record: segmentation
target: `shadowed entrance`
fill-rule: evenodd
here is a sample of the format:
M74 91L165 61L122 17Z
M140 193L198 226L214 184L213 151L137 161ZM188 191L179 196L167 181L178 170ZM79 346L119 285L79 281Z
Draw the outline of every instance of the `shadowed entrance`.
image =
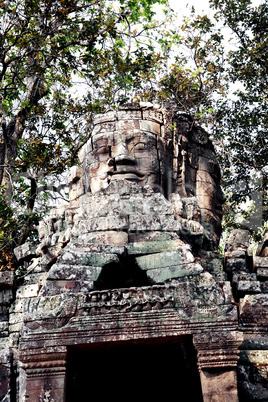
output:
M93 394L99 400L114 398L118 401L135 400L158 400L162 399L167 401L176 400L183 402L191 400L197 402L203 402L199 376L197 369L195 351L191 342L180 343L156 343L146 344L134 343L128 344L126 343L111 347L102 345L94 349L72 348L69 353L67 387L67 402L77 401L86 402L90 400Z

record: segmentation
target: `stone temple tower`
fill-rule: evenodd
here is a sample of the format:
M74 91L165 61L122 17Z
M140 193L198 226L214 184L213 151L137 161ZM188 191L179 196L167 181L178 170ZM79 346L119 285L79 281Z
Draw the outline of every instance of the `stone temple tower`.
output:
M237 370L239 349L243 343L243 327L239 328L238 302L232 290L234 272L238 274L239 269L233 268L242 257L229 248L224 272L222 257L217 251L221 230L221 216L224 197L220 187L220 171L213 146L207 133L201 127L196 127L189 116L147 103L121 105L118 110L95 116L93 133L79 152L80 166L71 168L68 180L70 201L68 205L51 211L49 216L40 223L39 231L40 243L35 246L28 244L16 250L17 259L26 265L26 274L14 285L8 277L2 287L15 289L8 300L10 306L7 325L5 354L0 355L6 370L2 376L8 400L29 401L88 401L88 395L95 395L101 399L113 397L122 400L129 395L151 399L160 395L171 401L177 393L180 401L238 401Z

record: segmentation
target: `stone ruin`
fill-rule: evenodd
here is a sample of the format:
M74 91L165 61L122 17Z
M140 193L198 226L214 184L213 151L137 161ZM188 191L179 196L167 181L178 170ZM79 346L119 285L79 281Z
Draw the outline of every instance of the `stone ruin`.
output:
M80 166L72 167L68 176L69 204L51 211L49 216L40 223L38 245L28 243L15 249L16 257L24 268L23 275L14 279L13 271L0 273L0 383L0 401L61 402L89 400L84 396L93 393L100 398L115 397L121 399L127 395L152 399L161 396L170 401L179 391L180 401L267 401L268 353L268 237L262 242L255 257L248 255L249 240L247 231L234 230L228 240L224 260L217 250L221 231L221 219L224 197L220 187L220 171L213 146L207 133L184 114L147 103L121 105L118 110L96 116L91 136L79 152Z

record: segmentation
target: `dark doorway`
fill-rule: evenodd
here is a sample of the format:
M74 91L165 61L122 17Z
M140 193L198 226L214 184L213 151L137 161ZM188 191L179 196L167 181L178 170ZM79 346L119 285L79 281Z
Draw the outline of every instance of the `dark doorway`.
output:
M197 369L195 351L191 342L182 343L132 344L121 344L117 347L101 347L90 349L71 348L69 355L67 382L67 402L84 402L91 401L93 396L98 401L108 400L127 401L143 400L150 401L156 400L188 402L192 401L203 402L198 371Z

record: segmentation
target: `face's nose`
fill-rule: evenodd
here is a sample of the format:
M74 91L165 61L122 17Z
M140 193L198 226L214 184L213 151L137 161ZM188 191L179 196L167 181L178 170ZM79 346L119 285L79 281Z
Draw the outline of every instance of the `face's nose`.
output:
M112 153L112 157L113 157L115 162L117 165L122 164L132 164L132 166L135 162L135 158L129 154L129 152L128 147L126 143L121 142L115 146L113 151Z

